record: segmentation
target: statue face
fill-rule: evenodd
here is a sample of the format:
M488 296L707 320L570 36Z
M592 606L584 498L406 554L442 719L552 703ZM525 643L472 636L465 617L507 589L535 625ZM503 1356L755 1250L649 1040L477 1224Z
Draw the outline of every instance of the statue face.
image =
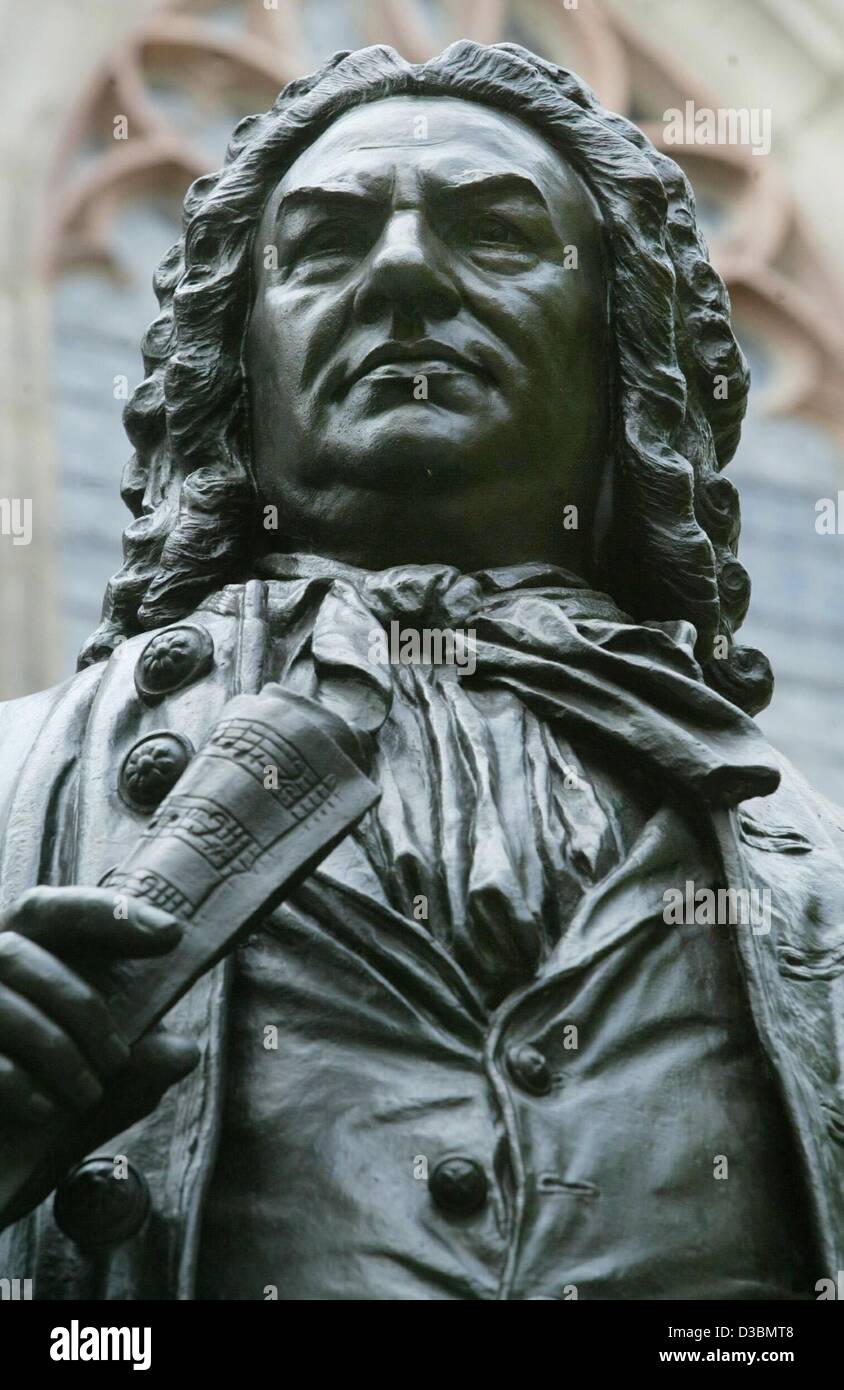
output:
M396 97L357 107L336 121L295 160L268 199L255 239L255 293L246 346L256 476L264 501L278 505L289 540L362 563L439 560L467 567L525 559L571 560L583 548L606 451L607 381L606 299L598 212L582 182L540 135L516 118L460 99ZM563 508L579 507L579 530L565 529Z

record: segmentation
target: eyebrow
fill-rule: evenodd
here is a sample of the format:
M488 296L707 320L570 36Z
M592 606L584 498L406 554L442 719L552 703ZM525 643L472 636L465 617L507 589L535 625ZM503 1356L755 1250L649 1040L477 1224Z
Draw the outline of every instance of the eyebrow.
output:
M453 192L459 195L474 196L498 196L514 194L540 205L544 210L548 211L547 201L535 181L528 176L512 171L506 171L499 173L486 173L482 171L469 171L443 185L441 191L448 193Z
M280 219L283 215L298 208L313 205L322 205L358 207L365 203L372 203L380 201L365 191L353 192L347 189L333 188L329 186L318 186L310 187L302 186L287 193L280 199L275 218Z
M512 195L527 199L548 212L548 204L537 184L528 176L511 171L488 173L481 171L469 171L452 179L442 179L429 176L426 180L436 198L453 195L462 198L490 197ZM347 188L333 187L328 184L293 188L280 199L276 215L278 220L287 213L302 207L323 205L337 207L358 208L366 204L374 205L385 200L375 193L367 190L353 191Z

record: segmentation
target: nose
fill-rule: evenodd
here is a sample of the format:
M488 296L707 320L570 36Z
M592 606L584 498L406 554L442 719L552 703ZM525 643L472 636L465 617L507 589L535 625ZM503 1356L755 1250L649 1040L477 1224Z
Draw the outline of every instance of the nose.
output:
M460 308L460 294L426 228L420 212L401 208L392 214L379 241L373 250L355 299L355 310L361 320L371 322L386 315L396 318L414 319L418 322L443 320L454 316Z

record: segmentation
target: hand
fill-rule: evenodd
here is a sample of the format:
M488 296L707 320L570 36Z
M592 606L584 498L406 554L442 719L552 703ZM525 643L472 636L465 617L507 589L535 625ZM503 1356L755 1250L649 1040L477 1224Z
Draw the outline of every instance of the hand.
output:
M126 917L116 917L114 890L81 887L57 888L38 887L22 895L0 921L0 1130L5 1134L48 1127L65 1128L72 1117L80 1117L80 1141L87 1145L68 1159L72 1161L152 1111L166 1090L192 1070L200 1057L195 1043L158 1029L129 1049L98 991L79 972L103 968L110 960L159 956L175 948L183 929L174 917L137 899L124 898Z

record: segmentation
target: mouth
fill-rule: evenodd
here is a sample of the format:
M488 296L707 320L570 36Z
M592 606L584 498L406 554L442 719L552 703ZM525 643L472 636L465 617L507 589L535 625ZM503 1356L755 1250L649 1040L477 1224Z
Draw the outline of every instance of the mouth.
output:
M364 378L388 379L393 378L404 380L412 376L433 376L469 374L490 382L490 374L476 362L451 347L429 339L423 339L412 343L391 342L383 344L369 352L347 378L345 385L347 390Z

